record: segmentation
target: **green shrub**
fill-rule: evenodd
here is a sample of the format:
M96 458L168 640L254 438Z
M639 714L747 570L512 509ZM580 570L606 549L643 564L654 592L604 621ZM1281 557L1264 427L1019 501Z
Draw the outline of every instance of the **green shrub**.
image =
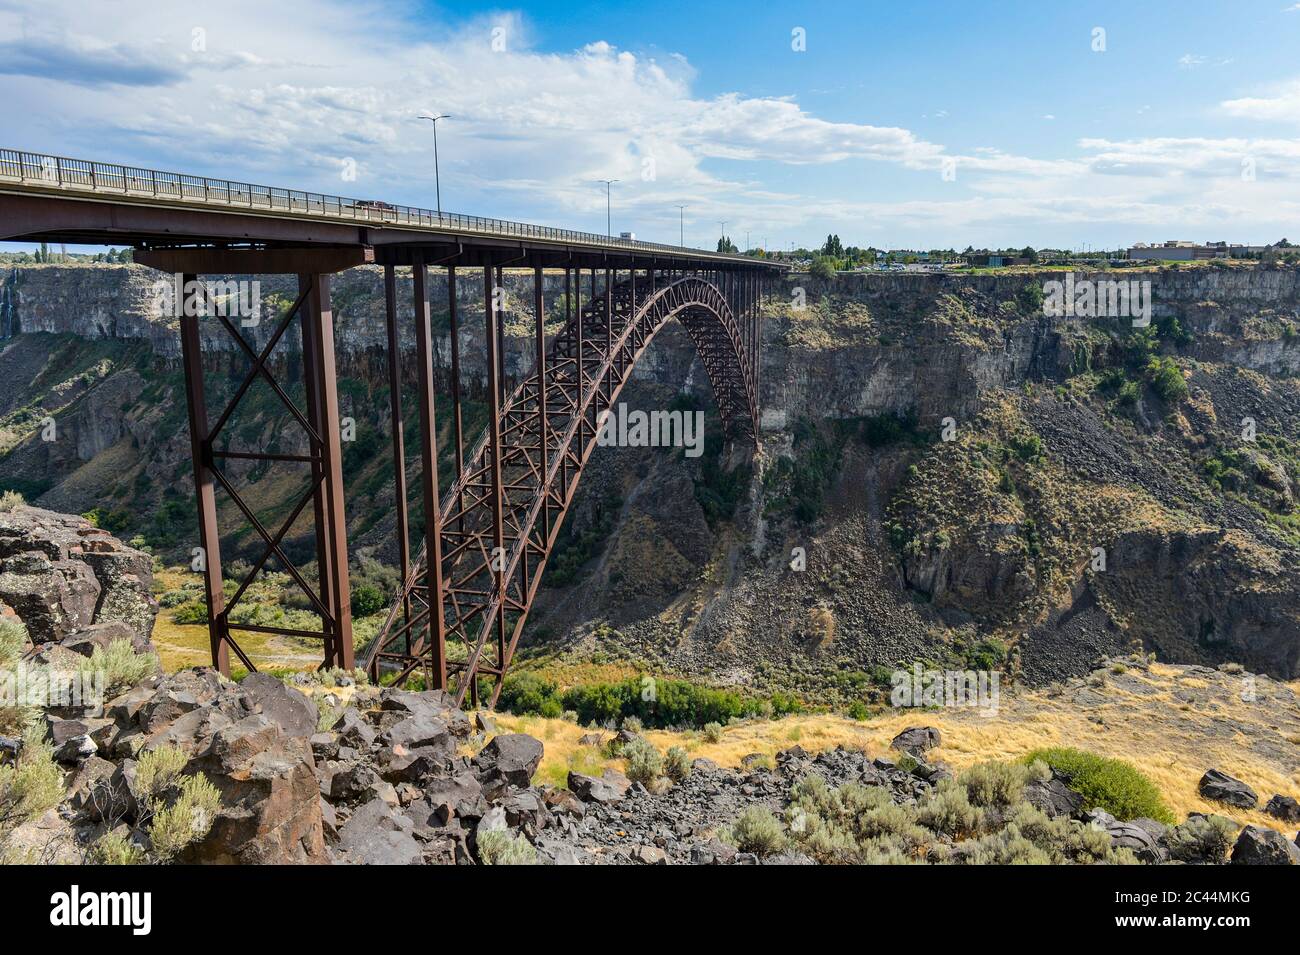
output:
M664 765L663 758L657 749L643 738L637 738L626 744L622 749L621 755L626 761L627 766L626 773L629 779L648 787L663 774Z
M1145 375L1154 391L1166 402L1175 402L1187 396L1189 392L1188 386L1180 368L1173 359L1166 357L1155 357L1150 360L1145 369Z
M1023 795L1024 786L1030 776L1030 769L1027 765L999 762L989 762L972 766L962 773L959 778L971 804L978 807L993 807L1004 808L1018 803Z
M672 746L666 751L664 759L664 774L677 783L681 783L689 776L691 769L691 759L686 750L679 746Z
M177 625L207 624L207 612L206 605L202 602L195 601L181 604L173 611L172 618Z
M131 642L125 639L112 641L107 648L95 648L91 657L81 661L79 668L83 678L90 679L97 675L102 675L106 697L110 698L133 686L157 671L159 664L157 656L151 653L137 653Z
M703 727L702 734L705 741L711 744L715 744L720 743L723 737L723 728L721 724L717 722L708 722Z
M189 760L187 755L177 747L166 746L141 753L136 765L135 786L136 791L147 796L156 796L172 785Z
M1056 747L1035 750L1021 760L1028 765L1039 760L1067 779L1069 786L1083 796L1085 808L1100 807L1123 821L1145 816L1171 825L1175 820L1155 784L1133 766L1123 761L1072 748Z
M553 684L533 674L526 673L506 679L499 704L502 709L513 713L558 716L567 711L576 712L579 723L600 725L614 723L627 726L629 720L637 720L644 727L699 727L710 722L726 723L730 720L758 715L780 716L802 710L802 703L791 694L775 694L768 698L746 697L732 690L717 689L682 680L656 679L653 699L644 699L642 678L634 678L614 683L602 682L574 686L562 692Z
M745 809L732 825L729 832L730 839L740 851L765 856L780 850L786 841L784 831L781 823L765 805L751 805Z
M148 829L153 854L158 862L169 863L187 846L204 838L214 823L220 807L220 793L205 776L197 775L184 777L179 784L179 794L170 806L155 810Z
M18 506L25 504L24 496L17 491L11 490L6 490L0 496L0 511L5 513L13 511Z
M0 618L0 669L11 670L17 666L26 647L28 642L26 627L21 623L9 618Z
M53 749L44 737L44 726L34 722L25 730L22 750L15 763L0 765L0 849L13 828L41 815L59 803L63 795L62 772L53 759Z
M108 831L92 845L90 853L91 860L96 864L116 866L144 864L147 860L145 853L125 835L116 831Z
M352 589L351 596L351 608L354 616L363 617L378 613L386 608L387 600L382 590L374 585L363 584Z
M929 829L955 837L963 837L977 830L983 818L981 810L971 803L965 787L950 780L944 780L928 800L918 807L917 822Z
M831 280L835 277L838 263L834 259L821 255L813 257L810 267L810 273L813 277L823 281L827 281Z
M632 733L641 733L644 729L644 725L640 718L633 716L628 716L622 721L621 728Z
M485 865L534 865L538 863L536 850L526 839L507 830L494 830L476 834L476 844L480 862Z
M1222 862L1233 842L1239 826L1228 818L1215 814L1189 817L1186 822L1173 828L1167 837L1171 859L1194 863L1203 861Z

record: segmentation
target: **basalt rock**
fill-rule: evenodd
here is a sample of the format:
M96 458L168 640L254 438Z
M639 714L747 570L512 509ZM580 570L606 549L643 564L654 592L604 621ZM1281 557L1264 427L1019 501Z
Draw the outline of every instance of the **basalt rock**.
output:
M894 737L890 744L891 748L916 756L941 745L941 735L938 729L933 727L913 727L904 730Z
M1232 851L1231 860L1232 865L1300 865L1300 847L1277 830L1248 825L1240 833Z
M85 638L74 643L102 640L106 633L92 629L97 625L116 622L124 625L141 650L147 646L157 608L152 596L152 557L129 547L85 519L24 505L0 513L0 601L13 608L26 627L33 644L58 643L80 633Z
M1258 804L1258 796L1247 784L1216 769L1210 769L1204 775L1198 784L1198 790L1203 797L1245 809L1252 809Z
M1281 795L1273 795L1262 810L1267 814L1285 822L1295 823L1300 821L1300 803L1295 798Z

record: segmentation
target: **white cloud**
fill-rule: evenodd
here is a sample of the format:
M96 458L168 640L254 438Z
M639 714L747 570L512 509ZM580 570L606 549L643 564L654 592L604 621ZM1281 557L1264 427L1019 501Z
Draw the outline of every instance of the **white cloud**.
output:
M823 119L791 97L696 93L694 67L680 53L637 54L576 31L569 52L539 51L522 16L504 11L455 25L410 6L362 2L225 0L219 18L198 4L123 0L110 6L61 0L0 0L0 79L7 93L0 111L10 141L17 146L406 202L432 203L432 131L415 116L434 109L454 117L438 129L445 208L572 225L604 215L604 196L593 180L616 177L616 213L636 222L638 233L675 237L679 201L699 224L722 218L770 236L856 220L866 233L877 220L939 240L981 242L980 230L1041 230L1056 223L1120 222L1179 230L1213 215L1229 222L1294 220L1296 202L1276 186L1294 184L1300 165L1296 140L1195 138L1083 139L1066 155L1038 158L1011 152L995 144L957 149L898 126ZM765 180L773 164L806 169L872 163L858 195L829 197L814 185L780 188ZM1300 119L1300 82L1255 99L1228 100L1220 108L1230 116ZM1260 174L1251 192L1237 189L1242 157L1253 156ZM351 157L359 167L355 182L340 179L341 160ZM947 159L956 162L957 182L943 182L939 173ZM194 30L203 30L206 49L194 49ZM886 185L874 184L876 169L889 175Z
M1293 122L1300 122L1300 78L1275 87L1271 95L1233 99L1224 101L1220 107L1229 115L1260 120L1279 120Z

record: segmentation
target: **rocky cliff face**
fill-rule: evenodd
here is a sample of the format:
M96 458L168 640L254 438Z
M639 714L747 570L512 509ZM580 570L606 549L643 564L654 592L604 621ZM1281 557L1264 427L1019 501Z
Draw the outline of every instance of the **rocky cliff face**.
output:
M1199 268L1115 275L1152 282L1153 324L1145 333L1125 321L1046 317L1033 294L1050 275L852 275L824 284L794 276L775 294L765 323L763 448L758 457L715 443L700 461L650 449L602 449L595 455L553 568L566 565L533 614L535 637L584 649L598 643L658 664L740 682L824 686L837 675L918 658L957 660L984 641L1021 645L1023 674L1040 680L1082 672L1096 656L1142 641L1175 659L1212 663L1237 657L1275 676L1300 673L1294 592L1297 545L1293 487L1299 477L1300 274L1294 269ZM154 273L140 267L40 267L18 269L3 282L10 338L0 353L0 481L53 508L100 511L101 523L176 556L193 545L188 456L175 327L148 312ZM391 470L386 451L388 406L380 270L356 268L333 282L343 413L356 418L361 439L346 452L347 507L355 552L391 558ZM709 410L708 385L684 335L669 327L645 356L626 400L660 408L684 390ZM471 270L459 284L469 435L481 428L481 284ZM231 442L298 451L303 439L272 397L263 395L229 425ZM220 327L203 333L214 409L247 364ZM256 507L286 508L295 482L248 466L230 468ZM1186 397L1163 397L1147 362L1170 359L1188 388ZM507 368L518 375L530 360L529 326L521 320L507 341ZM282 278L267 278L261 292L267 307L286 307L295 289ZM507 287L526 316L531 276L508 274ZM292 382L297 338L292 332L276 354ZM558 276L547 287L548 314L562 308ZM247 332L255 347L272 332L270 317ZM437 348L443 382L449 349L444 320ZM288 535L301 549L310 532L304 520ZM1259 439L1241 439L1244 419L1253 420ZM1096 547L1107 555L1107 570L1092 569ZM400 274L399 301L409 300L409 280ZM434 283L434 319L446 308ZM789 569L802 549L807 570Z

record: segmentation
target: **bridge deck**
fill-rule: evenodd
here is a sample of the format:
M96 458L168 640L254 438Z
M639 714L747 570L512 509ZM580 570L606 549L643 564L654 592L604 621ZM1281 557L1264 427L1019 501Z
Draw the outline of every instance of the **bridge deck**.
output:
M766 260L511 221L249 183L0 148L0 197L14 197L10 203L0 202L0 240L103 242L155 246L197 241L374 246L455 242L498 245L537 250L612 254L645 262L652 258L679 267L689 265L785 268ZM82 207L65 215L49 213L50 200Z

